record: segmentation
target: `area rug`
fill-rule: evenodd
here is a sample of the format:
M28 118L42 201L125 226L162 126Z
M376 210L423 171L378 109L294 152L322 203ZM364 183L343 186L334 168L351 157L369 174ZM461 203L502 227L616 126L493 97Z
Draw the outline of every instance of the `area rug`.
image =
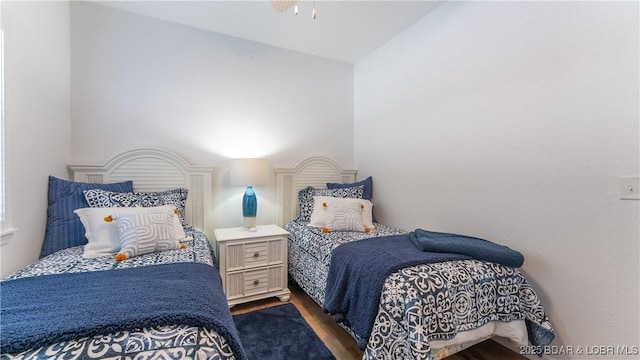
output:
M328 359L336 359L313 331L292 303L286 304L232 316L239 331L241 341L250 360Z

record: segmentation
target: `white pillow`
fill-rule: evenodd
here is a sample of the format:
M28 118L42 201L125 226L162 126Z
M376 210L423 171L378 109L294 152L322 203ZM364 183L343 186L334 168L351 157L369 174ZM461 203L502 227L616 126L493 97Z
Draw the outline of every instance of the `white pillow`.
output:
M177 249L186 247L186 245L180 243L180 237L176 233L173 224L173 216L177 215L166 212L154 212L156 213L121 214L115 215L115 221L120 239L121 250L115 257L116 261L125 260L140 255L162 251Z
M314 205L308 226L318 227L323 228L327 226L328 218L328 209L324 204L328 205L330 202L344 204L353 204L364 205L362 212L362 224L371 230L375 229L372 219L372 202L368 200L352 198L341 198L322 196L313 196L314 201Z
M90 258L107 255L113 255L119 252L121 247L120 240L115 221L104 221L109 215L113 219L116 215L162 212L173 214L172 224L175 232L182 241L188 240L181 225L180 220L175 213L175 207L171 205L165 205L156 207L120 207L98 208L83 208L77 209L73 212L78 215L85 229L85 237L89 240L84 248L83 257Z

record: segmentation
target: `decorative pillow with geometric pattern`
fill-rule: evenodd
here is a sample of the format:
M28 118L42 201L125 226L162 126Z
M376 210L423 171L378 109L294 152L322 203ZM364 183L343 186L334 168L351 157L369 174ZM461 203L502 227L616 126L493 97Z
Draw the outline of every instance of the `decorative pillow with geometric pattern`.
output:
M299 191L298 196L298 216L296 221L309 222L313 211L314 203L313 196L325 196L341 198L361 198L365 187L361 185L359 186L337 189L319 189L309 186Z
M115 217L115 221L120 240L121 250L115 257L115 261L120 261L144 254L187 247L180 243L180 235L175 233L171 214L159 212L154 213L132 214L125 214Z
M176 208L170 205L155 207L127 207L83 208L73 211L80 219L85 230L85 235L89 242L84 246L83 255L84 258L93 258L108 255L114 255L119 252L121 248L120 239L115 222L113 218L126 214L154 213L159 212L169 214L172 218L172 225L176 234L184 241L188 240L177 214Z
M165 205L172 205L176 207L178 211L178 215L184 227L190 226L185 220L185 206L189 190L181 188L158 192L120 192L122 193L101 190L97 189L85 190L84 195L90 207L151 207Z
M350 231L369 232L372 230L363 224L362 220L364 207L364 204L356 202L349 202L327 201L325 206L327 211L327 223L325 228L323 228L323 232L334 231Z
M372 230L375 228L374 224L372 220L372 205L371 201L363 199L329 197L319 196L314 196L314 205L312 214L308 226L322 228L327 227L329 213L327 209L327 204L330 202L336 202L344 204L356 204L352 206L362 206L361 219L364 226Z
M340 188L351 187L360 185L364 185L364 190L362 198L369 200L373 202L373 196L372 198L373 192L372 193L373 186L372 177L370 176L364 179L364 180L352 183L327 183L326 185L328 189L335 189ZM378 222L375 220L375 216L372 212L372 218L374 222Z

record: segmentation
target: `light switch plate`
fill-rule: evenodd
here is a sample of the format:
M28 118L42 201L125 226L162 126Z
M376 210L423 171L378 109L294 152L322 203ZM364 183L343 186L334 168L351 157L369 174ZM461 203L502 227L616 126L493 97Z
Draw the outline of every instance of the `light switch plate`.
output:
M640 200L640 177L625 177L620 177L620 199L625 200Z

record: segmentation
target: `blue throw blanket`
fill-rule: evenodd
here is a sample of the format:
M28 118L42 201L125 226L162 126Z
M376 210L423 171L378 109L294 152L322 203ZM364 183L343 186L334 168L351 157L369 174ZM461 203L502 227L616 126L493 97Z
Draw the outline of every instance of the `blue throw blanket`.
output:
M223 292L219 271L209 265L197 263L174 263L124 269L38 276L0 282L2 328L1 335L1 353L14 353L57 342L139 328L179 324L202 327L216 331L228 341L238 359L247 359Z
M457 260L469 259L469 257L457 254L431 253L421 251L412 244L408 234L372 238L346 243L335 248L331 254L331 259L327 281L325 299L323 306L323 311L330 314L335 320L351 326L361 339L359 345L361 349L365 348L374 323L378 308L379 301L385 279L393 272L403 268L420 264Z
M417 229L411 233L411 240L418 249L427 252L432 252L453 253L467 255L475 259L489 261L511 267L521 267L524 262L524 256L519 252L511 249L506 246L500 245L483 239L461 235L448 233L433 232L420 229Z

